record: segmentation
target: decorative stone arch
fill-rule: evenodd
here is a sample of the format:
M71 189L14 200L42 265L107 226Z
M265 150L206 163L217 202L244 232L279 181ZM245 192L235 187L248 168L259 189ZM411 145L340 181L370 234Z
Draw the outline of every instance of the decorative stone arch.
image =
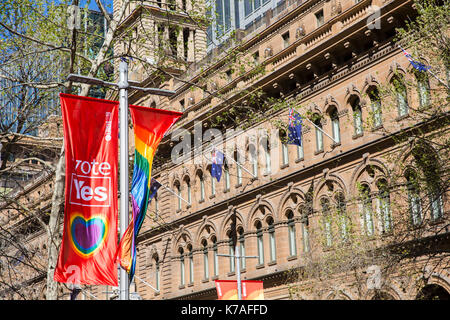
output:
M284 220L284 214L287 208L291 208L293 210L301 203L305 201L305 195L303 191L298 188L294 187L291 184L286 191L284 193L281 198L279 202L278 207L276 214L276 217L274 217L275 222L279 220Z
M340 104L332 95L328 94L326 98L325 97L325 102L321 111L322 114L327 114L327 116L333 107L334 107L337 109L338 115L342 113L343 110L341 105Z
M414 157L413 152L414 148L421 146L412 142L404 146L400 151L401 157L400 162L407 164L404 167L400 166L395 166L392 177L397 177L403 179L408 171L409 170L415 171L419 175L423 173L422 168L418 166ZM424 147L427 151L428 154L432 154L435 157L436 161L433 161L437 166L444 161L434 147L426 142L422 142Z
M175 173L172 177L170 181L170 184L169 184L172 188L177 184L182 185L182 181L184 181L178 176L179 175Z
M356 183L367 168L376 167L380 169L378 170L384 174L382 175L375 175L371 181L364 181L369 183L369 185L378 180L382 176L385 178L389 185L390 181L390 170L385 166L383 162L375 158L370 158L368 154L367 156L363 156L363 161L357 166L353 172L350 182L349 190L349 194L357 195L357 185Z
M372 74L370 74L366 76L364 84L361 91L362 95L368 94L368 89L372 87L377 87L381 84L380 83Z
M323 178L317 184L314 189L313 200L313 206L316 207L319 202L319 197L323 195L327 195L332 200L337 191L342 190L342 191L346 200L349 193L348 187L343 179L339 176L333 173L329 174L326 171ZM323 191L324 188L329 188L329 183L338 185L339 189L334 189L329 191L325 193Z
M154 244L153 244L149 246L148 251L148 257L150 260L151 262L151 258L152 260L154 256L156 256L160 257L159 251L156 245Z
M407 298L402 294L401 285L394 280L392 280L388 283L384 283L380 289L374 290L366 290L364 295L363 298L365 300L378 300L374 298L378 295L382 295L384 293L390 295L395 300L403 300Z
M211 177L211 169L212 165L211 163L207 163L205 166L205 167L203 171L204 174L204 178L209 178L204 180L206 181L210 181Z
M178 231L173 237L172 252L174 253L178 252L178 248L182 247L183 249L187 249L186 248L189 243L193 244L193 239L192 235L189 230L186 230L183 225L181 225Z
M183 167L180 175L181 176L181 180L184 181L187 177L192 180L191 177L194 171L194 169L192 168Z
M339 300L334 298L337 296L340 296L344 298L346 300L355 300L355 299L352 294L348 293L347 290L339 288L336 288L338 289L328 291L328 292L324 294L323 299L324 300ZM343 299L338 299L341 300Z
M344 100L346 106L350 104L350 98L354 97L352 96L356 96L360 99L361 103L363 101L362 97L361 92L356 86L354 83L350 83L346 88Z
M388 74L386 78L386 83L390 83L395 76L399 76L406 77L407 73L407 70L401 66L398 62L394 61L394 63L393 61L389 67L389 69Z
M415 288L414 292L412 292L412 298L414 299L418 296L420 292L425 286L432 285L436 285L441 287L445 290L450 294L450 273L445 270L440 270L439 272L433 271L429 267L425 267L424 274L418 277L417 280L425 280L425 285L421 288Z
M266 199L262 200L260 195L259 197L258 195L256 203L254 203L249 212L246 224L246 226L250 229L254 226L254 222L256 219L260 219L262 223L263 222L264 222L268 216L272 216L275 222L275 219L276 221L274 214L275 212L274 207L270 201Z
M196 243L199 245L204 238L208 241L210 240L212 236L216 236L217 239L218 237L218 231L216 225L212 222L205 216L204 216L201 224L198 228L197 232L195 236Z
M402 156L401 161L404 162L408 161L408 158L412 156L413 149L419 146L420 148L420 145L416 144L413 142L412 142L403 147L401 151ZM430 151L431 152L437 156L439 161L443 161L442 160L439 156L439 154L433 146L428 143L424 142L420 142L423 143L423 147L428 148Z
M221 222L220 227L218 231L217 237L218 241L226 238L228 229L231 224L234 215L236 215L236 231L241 225L244 229L244 231L247 230L247 225L244 224L245 220L243 216L237 209L238 208L232 208L234 209L229 209L227 214L224 217Z
M313 123L316 121L316 117L318 117L320 119L320 123L322 126L327 124L327 118L325 113L315 104L312 104L315 106L312 108L308 108L311 113L311 116L307 118ZM314 132L314 128L311 124L311 129L313 129L312 131Z
M191 179L191 184L192 186L196 186L198 181L198 177L201 175L205 182L205 172L202 166L198 165L196 165L194 169L193 179Z
M321 115L323 114L322 110L316 103L312 102L308 103L306 107L307 111L311 112L312 113L319 113Z

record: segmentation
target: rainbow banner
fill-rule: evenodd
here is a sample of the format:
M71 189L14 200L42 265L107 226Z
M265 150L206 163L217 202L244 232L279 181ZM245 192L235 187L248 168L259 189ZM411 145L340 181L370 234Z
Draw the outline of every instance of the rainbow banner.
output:
M136 240L143 222L151 194L151 173L153 158L160 141L173 124L181 117L182 113L165 110L136 106L130 105L130 112L134 126L135 148L135 156L131 190L132 212L132 218L119 244L117 254L121 267L128 272L130 282L134 276L136 263Z

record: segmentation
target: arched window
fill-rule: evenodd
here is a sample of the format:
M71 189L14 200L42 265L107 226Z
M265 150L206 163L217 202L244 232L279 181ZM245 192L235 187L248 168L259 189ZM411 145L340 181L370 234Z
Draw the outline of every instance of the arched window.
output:
M235 272L235 246L234 244L232 232L231 231L228 233L229 241L228 239L229 255L230 255L229 260L229 272Z
M374 232L373 220L372 211L372 203L370 191L370 187L366 184L362 184L360 192L361 218L361 223L362 229L367 236L372 236Z
M223 165L224 177L225 191L229 191L230 189L230 176L229 167L227 163L226 163Z
M304 158L304 152L303 143L304 145L302 137L300 137L301 141L301 144L296 146L297 150L297 160L300 160Z
M289 156L287 140L287 136L286 131L282 130L281 132L280 130L280 138L281 148L282 166L287 166L289 163Z
M412 151L416 163L423 173L425 182L424 185L424 189L429 200L430 216L432 220L436 220L442 217L443 211L443 204L441 192L446 189L441 187L441 171L438 158L436 155L434 150L428 146L423 144L418 144Z
M335 197L337 216L339 217L340 225L339 227L341 239L345 242L348 238L349 225L348 220L346 209L346 203L344 195L342 192L338 192Z
M323 150L323 136L322 129L323 131L321 120L319 115L318 114L314 114L313 117L313 123L314 123L316 127L315 127L316 147L316 152L324 151Z
M193 250L192 245L188 245L188 252L189 270L189 282L191 285L194 281L194 265L193 254Z
M204 179L203 172L199 171L198 175L197 176L199 181L200 189L200 200L198 201L203 202L205 199L205 184Z
M211 182L211 196L215 196L216 190L216 186L215 188L216 182L216 178L212 176L212 175L210 172L211 176L210 174Z
M407 91L406 86L403 79L399 76L395 76L391 81L396 98L398 113L399 117L407 115L409 111L409 109L407 97Z
M296 238L296 234L294 216L293 212L290 209L286 214L288 230L289 251L289 255L292 256L296 256L297 254Z
M429 106L430 102L431 102L430 97L430 87L429 80L428 76L426 72L416 72L415 77L416 75L417 85L417 90L419 99L420 107L424 108L425 107Z
M242 183L242 171L241 164L242 166L242 161L240 153L236 150L234 153L234 160L235 160L237 164L236 165L236 173L237 185L241 185Z
M340 131L340 124L339 119L338 112L336 107L334 107L330 110L329 114L331 121L333 138L335 141L335 143L339 143L341 142Z
M271 172L271 155L270 142L268 137L266 137L261 140L261 146L263 150L264 154L265 166L265 174L270 174Z
M376 128L381 126L382 124L382 115L381 100L379 96L379 92L377 88L373 87L368 91L368 95L371 103L371 107L373 123L373 127Z
M219 271L218 269L219 265L218 256L218 249L217 240L215 236L212 237L213 248L214 270L213 269L215 278L217 276L218 276Z
M258 168L257 151L256 146L252 143L248 145L248 152L251 163L252 171L253 176L258 176Z
M181 192L181 187L179 182L177 180L174 185L177 195L178 195L177 200L177 210L180 211L181 211L182 207Z
M302 227L302 236L303 252L305 253L309 252L310 248L309 239L309 226L308 211L304 205L299 206L299 212L301 217Z
M380 223L381 230L383 233L390 232L392 225L390 209L390 198L389 189L387 185L387 181L384 179L382 179L377 182L378 192L376 203L377 217L378 215Z
M419 226L422 222L422 207L419 192L417 176L416 172L412 170L408 170L405 174L405 177L407 181L408 200L409 204L410 211L411 217L411 221L414 226Z
M244 231L242 227L241 226L238 230L238 236L240 255L241 257L245 257L245 252L246 252L245 248L245 244ZM241 264L240 266L243 271L246 267L246 260L245 258L241 258Z
M191 203L191 188L190 179L187 177L185 180L186 190L187 200L190 205Z
M256 228L257 244L258 261L258 265L263 265L264 263L264 247L263 234L262 225L260 221L258 221L255 225Z
M268 229L269 238L270 252L270 262L275 262L276 260L276 244L275 233L274 222L272 217L270 217L267 219Z
M358 136L363 134L362 110L359 97L355 96L352 96L350 100L350 104L352 109L353 115L354 133L357 137Z
M157 256L156 254L153 258L155 269L155 275L154 273L155 279L155 288L158 292L160 289L160 266L158 254Z
M157 219L159 216L159 200L158 193L155 193L154 198L153 196L155 208L155 218Z
M325 246L329 247L331 246L333 242L332 229L332 219L330 207L330 202L328 198L322 198L320 202L321 206L323 223L324 229L324 242Z
M203 251L203 256L204 274L203 276L205 281L209 279L209 259L208 252L207 241L205 240L202 241Z
M184 254L184 250L181 248L179 248L180 262L180 286L184 286L185 284L185 265Z

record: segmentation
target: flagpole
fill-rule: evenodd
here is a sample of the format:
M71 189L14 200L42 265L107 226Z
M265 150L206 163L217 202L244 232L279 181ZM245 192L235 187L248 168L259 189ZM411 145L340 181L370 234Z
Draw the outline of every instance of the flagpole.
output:
M154 180L160 184L160 185L173 194L183 201L190 205L191 203L187 201L183 198L177 194L172 190L164 185L154 178L153 178Z
M442 84L449 90L450 90L450 87L446 84L439 78L429 69L427 71L436 79Z
M120 129L120 202L120 238L122 238L129 224L129 206L128 165L128 91L128 64L125 59L121 59L119 66L119 95ZM127 271L120 267L119 282L119 292L120 300L129 300L129 280Z
M312 125L320 131L327 136L335 143L337 143L337 141L329 135L322 129L320 128L312 122L312 121L305 117L304 119L308 120Z
M224 156L228 158L226 159L229 159L238 166L248 173L254 177L252 178L256 178L258 177L249 171L235 160L230 156L224 152L223 151Z
M257 178L258 177L249 171L243 166L236 161L231 157L224 152L221 152L225 155L224 156L231 160L237 165L243 169L245 171L251 175L252 175L253 178ZM208 161L212 161L212 159L209 159L204 153L203 155ZM211 151L218 150L214 147L212 147Z
M428 68L424 70L428 72L443 85L448 89L450 90L450 87L445 83L430 70L431 68L431 66L428 66ZM412 58L411 54L410 54L404 49L399 44L398 46L404 53L408 55ZM411 64L411 61L410 62Z
M143 283L152 289L156 292L159 292L159 290L158 290L151 285L147 282L142 279L136 275L133 276L135 277Z

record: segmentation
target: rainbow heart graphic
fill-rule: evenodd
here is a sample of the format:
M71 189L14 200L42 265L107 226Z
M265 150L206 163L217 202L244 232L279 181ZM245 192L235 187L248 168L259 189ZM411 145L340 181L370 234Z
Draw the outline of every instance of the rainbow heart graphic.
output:
M76 213L70 218L69 233L69 238L73 248L78 255L84 258L87 258L91 256L100 249L107 235L108 228L106 219L102 216L93 216L86 220L80 213Z

